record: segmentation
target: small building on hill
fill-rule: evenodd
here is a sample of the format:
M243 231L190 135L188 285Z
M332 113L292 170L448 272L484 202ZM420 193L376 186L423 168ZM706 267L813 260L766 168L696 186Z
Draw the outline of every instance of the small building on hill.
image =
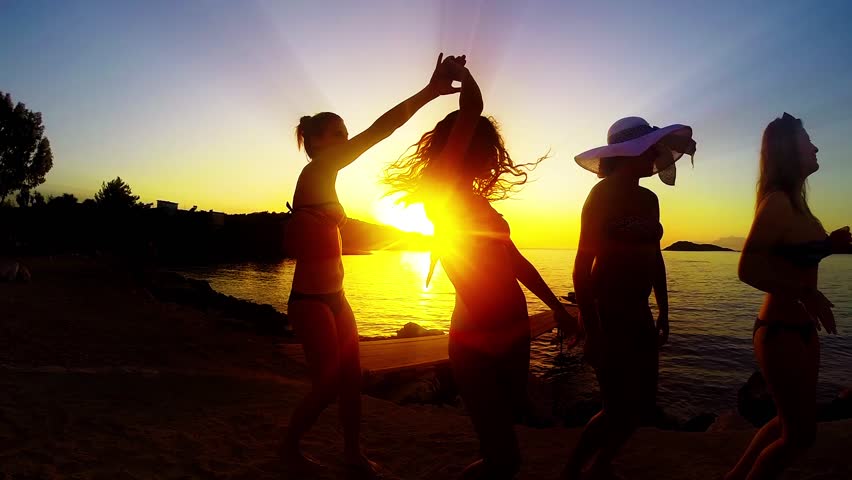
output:
M169 201L161 200L157 200L157 204L156 208L160 210L165 210L171 213L177 212L178 208L178 203Z

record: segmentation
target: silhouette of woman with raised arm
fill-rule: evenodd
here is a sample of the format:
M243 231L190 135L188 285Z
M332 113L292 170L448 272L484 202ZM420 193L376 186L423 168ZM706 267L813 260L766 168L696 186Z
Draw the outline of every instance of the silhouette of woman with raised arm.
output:
M806 178L819 169L816 155L818 148L814 146L800 119L785 113L767 126L762 137L755 217L740 258L739 279L766 294L753 329L754 352L777 409L777 415L758 431L742 457L726 478L755 480L778 478L784 470L813 444L816 432L816 388L819 368L820 346L817 332L822 326L830 334L837 334L831 303L817 288L819 262L831 253L848 249L852 237L847 226L828 235L821 223L810 210L807 200Z
M339 402L339 414L344 434L344 462L350 472L365 478L377 477L377 465L365 457L360 446L360 420L361 416L359 338L355 319L343 291L342 247L339 227L346 217L337 195L335 186L338 172L353 162L369 148L389 136L425 104L441 95L457 92L451 85L452 81L443 76L444 63L440 54L435 70L427 86L381 116L365 131L351 138L341 117L328 112L302 117L296 130L297 144L304 147L310 161L303 169L298 179L293 200L293 215L287 227L287 251L297 259L288 306L288 317L302 343L312 383L312 389L293 411L281 452L284 462L292 469L311 473L322 466L300 451L300 440L313 425L322 411L337 398Z
M693 156L695 149L691 127L675 124L664 128L651 127L642 117L628 117L617 121L609 128L607 145L587 151L574 158L578 164L603 178L590 191L582 211L581 229L573 276L587 361L595 368L603 404L603 409L589 421L563 473L563 479L578 479L586 469L595 477L605 478L613 475L611 462L645 417L655 410L658 372L658 348L667 341L669 332L666 272L660 244L663 234L657 195L639 185L640 178L658 174L663 182L673 186L676 177L675 162L685 153ZM660 315L655 325L648 299L653 288Z
M436 247L433 251L456 290L456 300L450 327L449 356L455 380L480 442L481 459L465 468L463 478L513 479L520 467L520 456L513 425L526 403L530 353L530 333L526 299L519 281L554 310L557 322L570 333L576 330L575 319L567 313L533 266L525 259L512 242L508 223L491 205L492 201L507 198L512 188L526 183L524 168L536 164L514 165L493 120L482 116L483 102L480 91L462 56L453 60L448 69L453 79L461 82L459 109L449 114L415 144L413 153L390 166L386 178L392 192L407 192L406 202L422 202L434 227Z

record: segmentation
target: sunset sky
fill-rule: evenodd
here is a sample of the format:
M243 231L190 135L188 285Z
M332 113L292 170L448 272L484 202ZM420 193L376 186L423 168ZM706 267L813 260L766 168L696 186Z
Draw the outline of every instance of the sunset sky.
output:
M720 237L746 235L752 216L760 135L768 122L785 111L802 118L819 152L821 170L810 180L812 208L830 230L852 222L852 30L849 26L851 1L580 2L318 1L80 1L0 0L0 90L43 114L56 161L41 191L45 194L73 193L82 199L93 195L103 181L120 175L146 203L162 199L229 213L284 210L306 158L297 148L292 132L300 116L330 109L343 116L352 135L368 127L377 116L426 85L438 53L468 55L468 65L482 87L486 113L498 119L513 159L528 162L550 150L552 155L531 174L532 181L513 199L495 204L510 222L516 242L523 247L576 247L581 206L597 178L574 164L574 154L604 144L608 126L618 118L636 114L659 126L680 122L693 126L698 146L694 169L682 159L676 188L667 187L655 177L642 182L660 196L666 244L677 240L712 241ZM339 175L338 192L351 217L400 224L404 220L379 198L385 190L378 182L383 168L458 104L455 95L428 104L410 122Z

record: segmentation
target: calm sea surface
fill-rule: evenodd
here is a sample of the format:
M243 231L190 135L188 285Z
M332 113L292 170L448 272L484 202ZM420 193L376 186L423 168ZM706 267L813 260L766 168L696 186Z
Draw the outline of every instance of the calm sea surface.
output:
M752 324L762 301L762 294L737 280L736 270L739 254L732 252L664 252L668 273L671 331L670 342L662 350L659 403L676 416L685 417L706 411L717 412L735 407L737 390L756 368L751 345ZM405 323L413 321L427 328L447 329L454 302L454 289L439 267L429 288L424 286L430 255L424 252L381 251L367 256L344 256L346 294L354 312L362 335L392 335ZM822 400L829 400L844 386L852 386L852 255L828 257L820 265L820 289L836 305L835 310L840 336L821 335L822 355L819 395ZM294 266L292 260L278 263L246 263L180 271L191 277L208 280L214 289L233 296L271 305L285 312ZM557 362L558 349L547 334L533 343L532 370L536 375L549 381L572 384L572 395L587 398L596 388L594 377L574 352ZM524 250L526 255L558 296L574 289L571 276L575 250ZM530 313L545 310L545 305L527 291Z

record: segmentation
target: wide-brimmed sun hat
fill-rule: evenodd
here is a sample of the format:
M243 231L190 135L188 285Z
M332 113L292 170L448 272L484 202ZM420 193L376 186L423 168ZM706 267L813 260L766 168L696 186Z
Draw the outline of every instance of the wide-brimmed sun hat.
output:
M657 146L658 155L654 162L653 174L659 174L661 180L668 185L674 185L676 177L675 163L684 153L693 157L696 150L696 143L692 138L692 128L686 125L676 124L661 128L651 125L644 119L640 117L626 117L617 121L609 128L607 136L607 145L589 150L576 156L575 160L581 167L594 173L600 174L601 159L611 157L638 157L652 147Z

